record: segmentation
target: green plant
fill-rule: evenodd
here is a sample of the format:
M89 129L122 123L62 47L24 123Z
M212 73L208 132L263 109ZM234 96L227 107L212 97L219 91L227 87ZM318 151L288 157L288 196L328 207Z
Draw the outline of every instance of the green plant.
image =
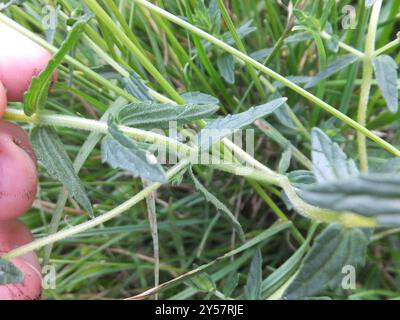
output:
M81 8L75 0L60 0L58 9L53 11L58 23L51 33L34 19L41 11L37 1L7 7L6 14L0 14L0 22L21 33L54 54L47 68L33 80L23 103L9 105L4 118L31 126L31 139L42 167L40 199L28 219L41 237L3 255L3 263L28 252L42 249L43 264L56 263L60 281L56 289L44 291L47 297L83 297L94 294L98 289L92 279L99 279L108 296L121 298L119 289L136 298L161 295L168 298L211 297L222 299L300 299L322 297L376 298L376 285L384 298L397 297L398 262L395 253L399 240L390 237L398 232L400 208L397 123L399 82L397 69L399 38L393 31L398 24L399 1L293 1L293 10L276 1L153 1L83 1ZM389 251L390 279L381 280L378 274L380 264L368 255L369 249L381 246ZM249 128L256 129L255 154L245 151L231 134ZM350 3L358 12L356 29L340 29L339 9ZM343 288L343 269L346 265L359 269L362 288ZM51 77L57 67L60 81L48 96ZM44 31L48 41L33 33L32 29ZM168 160L161 164L156 157L164 152ZM167 136L172 120L177 132ZM212 161L197 161L204 156ZM115 273L122 276L116 279L110 276Z

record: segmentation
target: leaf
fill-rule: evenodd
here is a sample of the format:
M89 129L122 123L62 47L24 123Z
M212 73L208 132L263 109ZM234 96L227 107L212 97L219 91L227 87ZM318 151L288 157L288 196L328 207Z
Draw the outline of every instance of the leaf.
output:
M206 201L214 205L215 207L229 223L231 223L237 232L241 240L244 241L245 237L242 227L237 219L231 211L219 200L203 186L193 173L193 172L190 168L189 173L191 178L194 184L196 189L205 197Z
M292 153L290 148L287 148L282 154L282 156L279 162L278 171L279 173L284 174L286 173L289 168L292 156Z
M198 92L186 92L181 95L181 97L187 102L185 103L196 105L218 105L220 101L216 98L210 95L204 93Z
M307 41L312 39L312 36L307 32L299 32L287 37L284 41L285 44L288 44L302 42Z
M32 78L31 84L24 96L24 111L26 115L31 115L39 111L45 104L48 94L52 77L57 68L71 48L75 45L83 31L85 25L90 18L86 17L76 22L72 28L68 33L68 35L58 51L48 63L47 67L36 77Z
M396 61L391 57L387 55L384 55L373 58L373 64L378 85L386 102L389 109L392 113L396 113L398 109L398 93L397 82L398 76L397 71L398 67Z
M194 275L194 276L187 280L186 279L186 284L190 286L200 292L207 293L212 292L216 290L216 286L214 282L209 274L205 272L204 272Z
M152 159L146 152L139 148L135 141L124 136L112 122L109 122L109 133L103 138L101 147L102 153L102 159L103 163L108 163L113 168L127 170L135 177L139 177L151 181L156 181L162 183L166 183L168 180L161 165L157 163L152 163Z
M309 243L314 233L314 229L309 235L306 240L296 252L289 258L278 268L267 277L262 283L262 298L264 299L269 297L286 283L294 274L298 268L301 262L302 257L304 256L307 251L309 247Z
M258 247L256 250L252 260L245 288L244 289L244 295L245 299L250 300L260 300L261 296L262 273L262 258L261 251Z
M242 39L246 37L248 35L257 30L257 28L252 26L253 21L251 20L249 20L236 29L236 31L240 39ZM223 41L230 45L234 45L235 42L230 32L226 32L223 36Z
M348 159L346 155L337 144L332 142L328 136L321 130L315 127L312 131L312 153L313 171L318 183L320 183L349 177L360 174L353 159Z
M308 83L306 84L305 88L311 88L318 84L321 81L329 77L335 73L343 69L359 60L358 56L353 55L349 54L340 57L327 66L326 69L323 70L318 74L310 79Z
M335 34L334 33L332 26L329 22L327 22L325 27L325 31L332 37L329 39L325 39L326 44L327 46L332 52L337 53L339 52L339 41L340 41L339 37Z
M148 296L160 291L160 290L169 288L185 280L203 272L223 261L241 253L247 254L248 249L256 245L265 241L281 231L286 230L292 226L292 223L288 221L284 222L280 222L273 225L242 245L235 249L221 256L206 264L200 266L193 270L174 278L171 280L162 284L158 287L156 287L134 297L132 298L141 299ZM234 267L231 271L236 269ZM238 260L241 258L240 256Z
M265 48L263 49L262 49L252 52L250 55L251 58L259 62L261 62L265 59L272 53L273 49L274 48Z
M238 285L239 281L239 274L235 272L234 272L229 275L229 276L225 281L223 289L223 292L226 297L230 297Z
M126 91L138 99L142 101L152 101L152 99L149 94L149 88L145 85L136 72L132 71L131 70L130 75L130 76L123 79Z
M228 54L224 54L217 59L217 63L218 69L221 75L228 84L234 84L235 80L235 72L234 74L235 68L234 61L232 56Z
M43 165L49 175L63 184L70 194L82 207L82 208L88 212L90 216L93 216L93 210L85 190L78 176L75 171L72 163L61 141L53 129L46 127L37 127L32 130L31 138L32 144L36 152L38 159Z
M340 211L347 211L371 217L376 217L381 224L400 224L400 174L396 173L370 173L345 179L332 181L325 183L313 185L297 192L303 200L315 206Z
M153 102L141 102L137 103L132 103L121 109L116 117L116 121L123 124L140 128L156 129L169 128L171 121L175 121L181 125L190 123L196 120L211 116L213 114L219 109L218 105L194 105L190 104L182 106L170 104L161 104Z
M1 258L0 259L0 285L14 284L22 282L24 279L24 274L12 263Z
M317 32L321 30L321 24L319 20L315 17L309 14L305 11L304 10L294 9L293 11L294 17L295 15L297 19L300 24L300 25L304 26L311 31L317 31Z
M311 171L305 170L294 170L296 171L291 171L288 175L292 185L296 186L294 187L299 187L316 183L315 174L314 175Z
M400 158L393 158L388 160L376 169L375 172L380 173L400 173Z
M366 250L368 243L368 237L359 229L342 229L338 224L331 224L317 237L298 274L283 295L284 299L294 300L312 297L328 289L335 289L339 288L344 275L342 272L344 266L350 265L356 268L364 265L366 256Z
M250 109L244 112L224 117L210 122L194 137L194 141L197 142L201 149L208 149L215 143L226 136L232 134L241 128L251 124L256 120L274 112L278 108L284 104L288 100L285 98L279 98L259 106L250 108Z

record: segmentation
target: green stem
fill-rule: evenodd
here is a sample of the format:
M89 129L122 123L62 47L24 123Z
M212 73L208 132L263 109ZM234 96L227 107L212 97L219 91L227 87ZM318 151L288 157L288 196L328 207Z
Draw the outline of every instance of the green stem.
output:
M340 41L339 40L338 45L339 47L348 52L362 59L364 58L364 53ZM327 40L331 40L332 38L332 36L327 33L328 32L323 31L321 32L320 33L321 37Z
M398 36L398 38L390 42L384 46L376 50L373 54L373 56L378 56L391 50L397 46L399 46L400 44L400 36Z
M44 237L22 246L7 253L2 256L3 259L10 260L16 257L35 250L50 244L70 237L100 225L120 215L144 199L153 192L157 190L162 185L159 183L153 183L142 190L134 196L114 209L95 218L78 225L71 227L48 236ZM183 160L166 173L168 179L170 179L187 166L189 165L189 161Z
M224 0L217 0L218 5L221 11L222 16L239 50L244 53L247 54L247 52L243 43L241 39L236 30L236 29L228 12L223 1ZM252 66L247 64L246 66L251 77L253 82L254 82L260 95L263 99L264 101L267 97L265 91L258 77L256 72Z
M146 69L158 82L163 89L175 100L180 103L184 102L180 95L177 92L171 85L160 73L141 51L118 26L114 22L95 0L85 0L86 5L88 6L109 29L113 34L119 38L121 42L125 45L140 62Z
M97 73L86 66L80 62L68 55L66 55L64 59L72 66L80 70L84 73L90 78L99 84L103 87L111 90L118 95L123 97L130 101L136 102L136 100L134 97L124 90L115 85L111 82L101 76ZM59 49L53 46L46 41L25 28L6 16L0 12L0 22L2 22L39 44L39 45L53 53L56 53Z
M363 60L363 75L359 102L357 119L359 124L362 126L366 126L368 104L370 93L373 77L373 70L372 59L375 49L375 44L376 34L380 11L382 3L382 0L377 0L373 6L366 41L365 52ZM358 151L361 171L366 172L368 171L368 159L366 138L364 133L358 131L357 135Z
M10 108L8 108L4 116L5 119L13 121L46 125L58 126L107 134L108 130L108 126L106 122L72 116L45 114L35 115L31 117L25 115L23 111ZM197 150L176 140L153 132L120 125L119 128L122 132L128 136L143 142L154 143L159 145L172 147L179 152L183 152L188 153Z
M232 47L220 40L170 13L144 0L133 0L134 2L147 8L152 11L157 13L174 23L194 33L247 63L252 65L257 69L283 84L307 99L313 102L318 106L346 123L350 126L369 138L385 149L400 158L400 151L395 147L349 117L339 111L335 108L320 99L294 83L272 70L253 59L247 55Z

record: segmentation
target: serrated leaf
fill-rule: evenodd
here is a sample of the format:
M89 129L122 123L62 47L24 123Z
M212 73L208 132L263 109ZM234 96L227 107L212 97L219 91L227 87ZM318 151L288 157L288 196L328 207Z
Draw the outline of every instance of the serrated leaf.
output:
M250 109L244 112L224 117L210 122L198 133L194 139L198 144L202 150L211 148L210 147L225 136L232 134L243 127L252 124L256 120L274 112L278 108L284 104L288 100L285 98L279 98L259 106L250 108Z
M352 159L348 159L346 155L338 145L332 142L328 136L321 130L315 127L312 131L312 153L313 171L318 183L340 179L342 179L360 174L355 163Z
M261 297L262 272L262 256L259 247L254 253L250 268L247 279L246 285L244 289L244 295L245 299L250 300L259 300Z
M39 111L44 105L47 99L49 89L52 77L58 66L63 60L65 56L78 40L83 29L89 18L85 18L76 22L72 28L68 33L68 35L57 52L49 62L47 66L38 76L33 78L30 86L28 90L24 95L24 112L29 116Z
M116 117L116 121L119 123L140 128L160 129L169 127L171 121L175 121L181 125L190 123L196 120L211 116L213 114L219 109L218 105L196 105L190 104L182 106L170 104L161 104L153 102L140 102L136 103L132 103L121 109Z
M229 223L231 223L237 232L241 240L244 241L245 237L242 227L237 219L233 213L219 200L203 186L193 173L190 168L189 173L192 180L196 189L204 196L206 200L215 206L215 207Z
M93 216L92 206L84 188L78 176L75 172L73 165L61 141L53 129L46 127L37 127L32 130L31 139L32 143L39 161L41 162L48 173L55 179L62 183L69 192L72 197L81 205L83 209L87 211L89 215Z
M342 229L338 224L332 224L327 227L316 239L299 272L293 281L283 295L284 299L295 300L308 298L319 294L328 289L339 289L344 275L342 272L343 267L350 265L356 268L364 265L365 261L368 238L360 229Z
M152 163L151 158L146 152L139 148L138 144L132 139L128 138L121 133L115 125L110 122L109 127L109 133L103 138L101 147L102 149L102 159L103 163L108 163L113 168L127 170L135 177L140 177L147 180L163 183L167 182L168 180L162 167L159 163Z
M357 213L361 215L378 218L378 223L391 223L398 224L400 221L400 174L396 173L370 173L345 179L332 181L325 183L317 184L310 186L298 191L299 196L305 201L313 205L338 211L347 211Z
M0 285L14 284L22 282L24 279L24 274L12 263L1 258L0 259Z
M219 72L224 79L228 84L234 84L235 80L235 68L234 61L232 56L228 54L225 54L217 58L217 65Z
M398 76L397 72L398 66L395 60L391 57L387 55L384 55L373 58L373 64L378 85L390 111L393 113L396 113L398 109L398 99L399 101L397 83Z
M186 103L194 105L217 105L219 104L219 100L215 97L208 94L203 93L199 92L195 91L197 92L188 92L181 94L181 96L186 102Z
M343 69L359 60L358 56L353 55L349 54L340 57L331 63L323 70L318 74L310 79L308 83L307 83L305 87L308 88L314 87L316 85L321 81L329 77L335 73Z

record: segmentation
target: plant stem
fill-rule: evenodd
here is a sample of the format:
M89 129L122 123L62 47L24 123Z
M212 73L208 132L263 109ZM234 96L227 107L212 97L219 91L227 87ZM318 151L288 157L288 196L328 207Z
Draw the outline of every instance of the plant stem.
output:
M35 250L47 245L67 238L100 225L118 216L139 202L145 199L149 195L160 187L161 183L152 183L134 196L125 202L110 211L76 226L68 228L51 235L44 237L22 246L7 253L2 256L3 259L10 260L16 257ZM187 166L189 165L189 161L183 160L169 170L166 174L169 180Z
M110 89L118 95L123 97L130 101L137 101L134 97L124 90L115 85L100 75L83 64L77 60L68 55L67 54L64 58L69 64L76 68L80 70L93 80L106 88ZM50 44L46 41L25 28L6 16L0 12L0 22L2 22L24 35L52 53L56 53L59 49Z
M171 85L160 73L150 61L146 57L140 50L129 38L114 22L102 8L95 0L83 0L86 4L98 17L109 29L112 33L119 37L121 41L132 53L140 62L146 69L158 82L163 89L175 100L179 103L185 102Z
M397 46L399 46L400 44L400 37L398 37L398 38L390 42L384 46L376 50L373 54L373 56L378 56L386 52L387 51L389 51Z
M359 102L357 119L359 124L362 126L366 125L369 98L373 77L373 69L372 60L375 49L375 41L377 28L382 1L383 0L377 0L373 6L369 24L367 37L366 39L365 52L363 60L363 73L361 89ZM364 133L358 132L357 134L358 150L361 172L368 172L368 159L366 138Z
M8 108L4 116L5 119L20 122L31 123L43 125L51 125L64 127L107 134L108 130L108 125L106 122L72 116L45 114L35 115L30 117L25 115L23 111L10 108ZM186 153L195 151L196 149L191 147L176 140L153 132L120 125L119 128L122 132L128 136L144 142L159 144L159 145L172 147L179 152L186 152Z
M339 40L338 45L339 47L348 52L362 59L364 58L364 53L340 41ZM331 38L333 37L326 32L327 31L321 31L323 32L320 32L321 37L327 40L333 39Z
M389 143L376 135L365 127L339 111L335 108L289 80L243 53L193 25L174 15L144 0L133 0L134 2L147 8L152 11L157 13L174 23L194 33L247 63L252 65L259 70L278 81L307 99L313 102L318 106L346 123L350 126L369 138L385 149L400 158L400 150L399 150Z

